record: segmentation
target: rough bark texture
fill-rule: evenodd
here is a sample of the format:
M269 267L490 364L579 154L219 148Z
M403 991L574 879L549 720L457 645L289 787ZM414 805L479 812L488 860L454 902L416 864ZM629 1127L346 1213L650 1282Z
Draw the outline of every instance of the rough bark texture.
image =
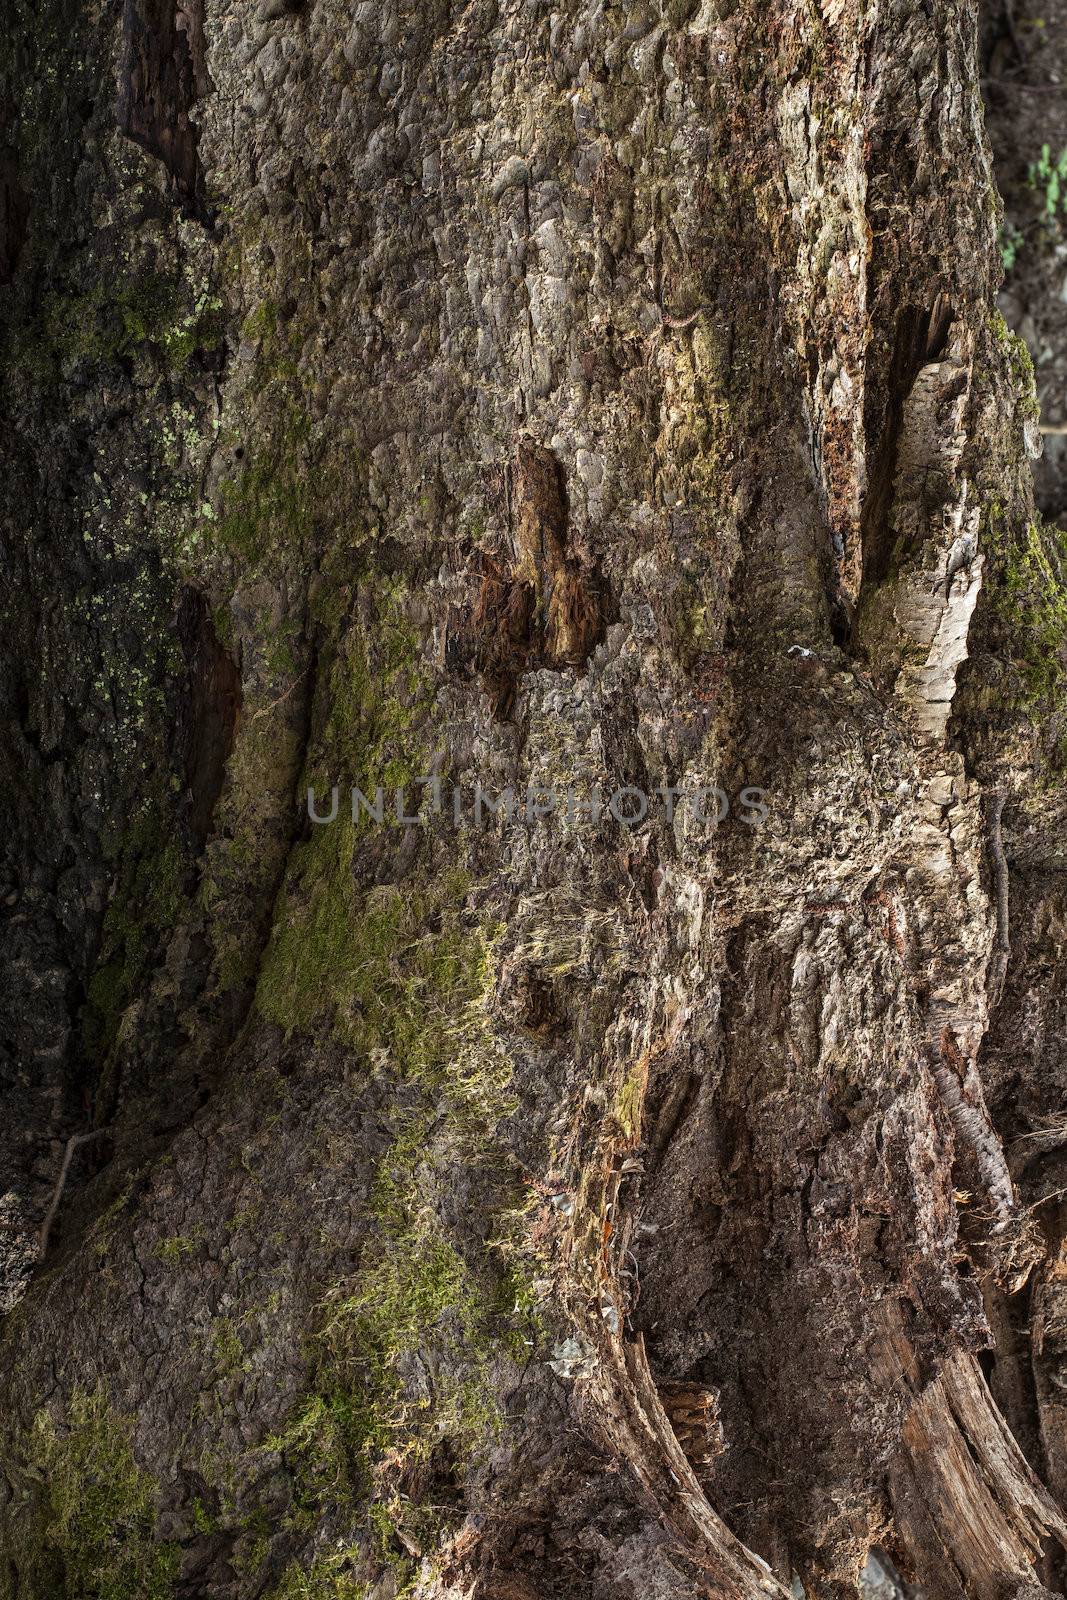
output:
M3 1358L0 1362L0 1596L539 1600L924 1594L932 1600L1026 1600L1061 1591L1067 1491L1067 1209L1064 1205L1064 585L1059 532L1035 514L1028 457L1039 441L1032 367L997 311L999 207L984 129L976 10L961 0L559 1L140 0L16 2L0 48L0 314L4 336L3 869L0 946ZM633 826L608 813L471 815L473 788L681 791ZM348 807L351 786L389 794L383 822ZM717 824L691 797L718 784L732 802Z

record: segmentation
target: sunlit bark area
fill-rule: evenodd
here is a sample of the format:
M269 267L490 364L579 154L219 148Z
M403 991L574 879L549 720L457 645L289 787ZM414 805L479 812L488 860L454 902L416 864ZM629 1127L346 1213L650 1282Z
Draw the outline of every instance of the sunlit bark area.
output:
M995 184L981 89L1001 69L965 0L377 0L17 0L0 46L0 234L3 860L0 866L0 1595L7 1600L698 1600L1036 1600L1063 1592L1067 1497L1065 699L1064 535L1033 503L1042 425L1030 356L997 307L1010 233Z

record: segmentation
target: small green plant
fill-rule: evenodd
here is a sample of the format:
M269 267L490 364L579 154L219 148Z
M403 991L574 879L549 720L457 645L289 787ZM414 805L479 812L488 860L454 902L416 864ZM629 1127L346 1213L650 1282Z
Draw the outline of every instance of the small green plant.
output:
M1015 266L1025 237L1012 221L1005 221L1001 227L999 235L999 242L1003 266L1006 274L1011 272Z
M193 1500L192 1509L192 1518L193 1526L197 1533L203 1535L209 1535L215 1533L218 1527L217 1519L211 1514L200 1497L196 1496Z
M239 1371L245 1370L248 1365L244 1345L231 1319L223 1316L214 1320L211 1332L211 1350L217 1373L221 1377L227 1377Z
M1037 160L1029 164L1027 178L1028 186L1039 194L1043 201L1043 218L1047 224L1056 224L1067 203L1064 190L1067 183L1067 147L1062 150L1057 159L1053 160L1050 145L1045 143Z
M197 1247L197 1241L195 1237L178 1235L162 1239L155 1245L154 1252L158 1259L168 1265L174 1265L184 1257L194 1252Z

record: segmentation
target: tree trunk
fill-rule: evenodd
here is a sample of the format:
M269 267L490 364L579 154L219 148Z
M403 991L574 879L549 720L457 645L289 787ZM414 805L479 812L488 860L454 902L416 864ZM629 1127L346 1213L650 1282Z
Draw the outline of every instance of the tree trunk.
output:
M541 1600L923 1594L930 1600L1026 1600L1061 1591L1067 1486L1067 1128L1062 1109L1065 584L1059 531L1034 514L1029 460L1040 440L1031 364L995 309L1000 210L985 137L974 7L907 0L400 3L17 0L0 52L0 311L5 349L2 1006L4 1355L0 1380L0 1596Z

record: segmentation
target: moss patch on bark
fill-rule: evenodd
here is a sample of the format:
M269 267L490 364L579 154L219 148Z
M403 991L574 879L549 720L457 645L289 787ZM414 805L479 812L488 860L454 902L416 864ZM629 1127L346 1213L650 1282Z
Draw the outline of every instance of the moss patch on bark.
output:
M7 1600L164 1600L172 1594L180 1563L177 1547L156 1537L155 1482L135 1461L131 1444L132 1423L112 1411L102 1387L92 1392L75 1390L60 1424L45 1410L39 1411L25 1444L22 1470L30 1503L24 1519L25 1547L17 1552L18 1582L0 1589Z

